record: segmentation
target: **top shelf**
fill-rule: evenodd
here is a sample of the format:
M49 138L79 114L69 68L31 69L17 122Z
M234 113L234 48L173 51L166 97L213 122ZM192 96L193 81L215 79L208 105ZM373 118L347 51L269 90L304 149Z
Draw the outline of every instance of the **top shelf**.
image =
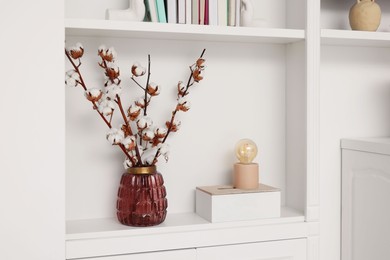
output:
M305 30L272 28L238 27L222 26L207 26L187 24L177 24L142 22L112 21L108 20L74 19L65 19L65 30L67 36L83 36L106 37L142 38L155 39L184 40L219 41L228 42L261 43L271 43L286 44L304 40L305 36Z
M390 32L377 32L359 31L345 30L325 29L321 29L321 40L322 44L329 45L334 45L343 46L341 45L350 46L354 46L375 47L390 47Z

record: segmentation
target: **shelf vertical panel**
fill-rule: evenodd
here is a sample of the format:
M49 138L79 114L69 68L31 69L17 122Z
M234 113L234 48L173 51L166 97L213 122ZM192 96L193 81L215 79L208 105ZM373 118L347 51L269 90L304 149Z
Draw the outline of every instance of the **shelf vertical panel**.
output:
M321 0L307 0L307 18L306 35L307 39L306 44L307 66L306 70L307 76L307 80L306 84L307 90L307 109L306 114L307 126L306 133L307 137L306 164L307 169L306 186L306 221L310 223L313 227L307 241L308 246L307 249L308 259L313 260L320 259L320 242L318 225L320 217L320 128L320 48L321 44L320 29Z

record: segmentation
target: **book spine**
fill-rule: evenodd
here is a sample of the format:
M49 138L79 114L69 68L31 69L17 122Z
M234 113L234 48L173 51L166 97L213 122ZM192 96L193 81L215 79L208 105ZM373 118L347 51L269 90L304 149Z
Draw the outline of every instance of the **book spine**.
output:
M199 10L198 8L199 16L199 20L198 24L203 25L204 25L204 21L205 15L204 17L205 12L204 14L205 6L205 0L199 0Z
M205 25L209 25L209 0L205 0L204 16L204 23Z
M191 18L192 20L192 24L199 24L199 11L198 13L199 5L199 0L192 0L192 8L191 12L192 16Z
M157 12L155 0L145 0L147 1L150 13L151 22L158 22Z
M185 14L186 10L185 5L185 1L183 0L178 0L177 8L178 18L178 23L183 24L185 23Z
M208 10L209 20L209 25L218 25L218 1L216 0L209 0L209 6Z
M221 26L227 26L227 20L228 7L227 0L218 0L218 25Z
M236 0L235 15L235 26L240 26L240 21L241 5L241 0Z
M165 7L164 0L156 0L156 2L158 21L161 23L165 23L168 21L166 20Z
M187 24L191 24L192 18L191 13L192 15L192 4L191 0L185 0L185 23Z
M168 23L177 23L177 1L175 0L167 0L166 6L167 12L167 19Z
M235 26L235 15L236 0L229 0L228 7L228 26Z

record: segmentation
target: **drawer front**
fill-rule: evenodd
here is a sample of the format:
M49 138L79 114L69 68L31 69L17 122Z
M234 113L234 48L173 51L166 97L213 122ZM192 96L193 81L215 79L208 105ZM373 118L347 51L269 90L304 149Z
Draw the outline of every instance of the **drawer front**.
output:
M183 250L176 250L168 251L154 252L144 253L134 254L115 256L100 257L92 258L88 258L85 260L157 260L155 259L162 260L196 260L196 249L187 249Z
M289 240L266 242L253 243L234 245L221 246L204 248L197 248L197 260L213 260L217 259L232 260L299 260L307 260L306 245L306 239L292 239L294 240Z

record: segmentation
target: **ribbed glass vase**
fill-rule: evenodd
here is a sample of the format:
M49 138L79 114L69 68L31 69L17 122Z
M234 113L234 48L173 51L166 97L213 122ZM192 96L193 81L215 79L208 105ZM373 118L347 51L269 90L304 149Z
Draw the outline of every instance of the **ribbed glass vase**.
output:
M122 175L118 191L117 204L117 217L120 223L131 226L153 226L162 223L166 217L168 204L166 197L166 190L164 184L163 176L156 170L156 166L149 166L147 167L136 167L130 168Z

